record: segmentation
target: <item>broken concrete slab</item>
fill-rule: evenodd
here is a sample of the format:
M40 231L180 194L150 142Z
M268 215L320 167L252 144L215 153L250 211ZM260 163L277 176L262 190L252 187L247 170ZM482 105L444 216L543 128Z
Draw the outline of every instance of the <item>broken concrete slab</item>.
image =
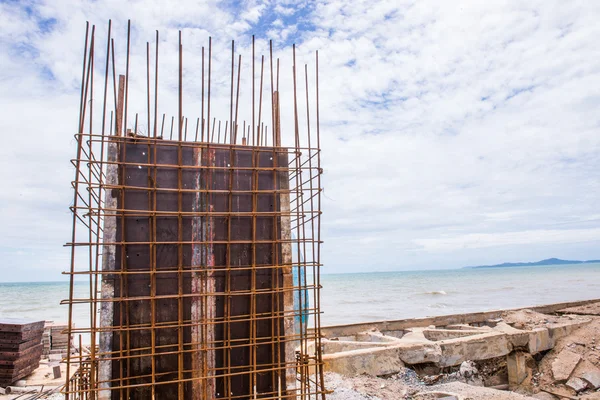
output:
M564 381L568 380L571 374L581 359L580 355L571 351L565 349L558 354L556 358L552 364L552 372L555 380L560 381Z
M581 400L600 400L600 393L598 392L594 393L592 393L584 395L579 399Z
M376 349L367 349L355 350L324 356L323 360L326 370L349 376L364 374L375 376L382 375L387 375L396 373L404 368L404 364L399 356L398 351L390 351L386 348L380 348Z
M401 344L398 346L400 359L407 364L418 364L431 362L434 363L439 364L442 356L442 352L439 344L429 342L423 343L409 343L407 344Z
M495 326L494 330L506 333L510 344L513 349L523 348L527 348L530 338L529 332L520 330L513 327L509 325L504 322L498 322Z
M460 382L453 382L439 385L429 388L425 388L430 392L436 392L441 391L451 393L455 395L460 399L478 399L517 400L522 400L531 399L531 397L508 391L502 391L491 388L472 386L468 384ZM423 393L428 393L424 391Z
M509 354L511 350L505 333L491 332L477 335L453 339L446 340L435 342L439 344L442 354L438 365L443 367L456 366L465 361L474 360L482 360L504 356Z
M566 386L574 390L578 393L584 391L588 386L587 382L582 379L576 377L572 377L566 382Z
M586 381L592 389L596 389L600 388L600 369L590 362L586 360L582 360L574 371L573 375Z
M577 400L575 391L565 386L554 386L550 387L542 388L541 390L545 392L553 395L560 399L564 399L562 398Z
M506 371L510 369L513 373L511 378L504 372L504 380L497 385L509 384L508 387L537 385L539 376L534 379L533 370L535 363L531 356L551 349L565 336L570 335L577 329L591 323L592 319L584 316L561 316L541 314L540 312L524 311L515 316L507 312L501 313L503 320L498 317L493 326L487 325L490 315L476 313L461 320L454 318L445 318L430 319L428 324L421 327L411 326L402 322L385 322L369 324L368 329L364 331L352 331L350 326L330 331L329 333L344 333L339 336L330 336L326 329L322 344L325 370L348 375L363 373L373 376L391 374L403 365L409 366L429 364L434 368L456 367L467 361L482 361L501 358L507 356ZM555 374L559 376L561 382L565 382L572 376L582 377L572 374L579 360L575 360L574 365L557 362ZM511 363L509 354L516 351L532 354ZM552 380L553 373L551 363L553 359L548 359L548 367L547 376ZM523 329L514 328L516 323L521 323ZM373 360L387 360L381 364ZM561 385L564 390L572 390Z
M556 400L559 399L555 396L549 393L545 392L540 392L531 396L534 398L540 400Z
M561 313L566 314L591 315L600 315L600 302L596 302L594 303L588 304L562 309L557 312Z

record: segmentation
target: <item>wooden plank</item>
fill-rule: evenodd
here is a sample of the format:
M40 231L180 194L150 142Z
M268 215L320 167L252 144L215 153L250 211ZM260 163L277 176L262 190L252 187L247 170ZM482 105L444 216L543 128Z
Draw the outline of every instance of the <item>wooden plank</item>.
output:
M122 136L123 132L123 121L124 99L125 75L119 75L118 84L118 95L116 117L116 127L115 136Z

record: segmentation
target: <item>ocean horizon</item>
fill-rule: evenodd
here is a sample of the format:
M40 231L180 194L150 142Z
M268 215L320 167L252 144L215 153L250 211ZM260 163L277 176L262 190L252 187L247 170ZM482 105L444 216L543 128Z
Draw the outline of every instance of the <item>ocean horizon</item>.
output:
M545 304L593 299L600 297L600 263L498 268L467 269L342 273L321 273L321 325L325 326L422 317L532 306ZM0 318L13 317L60 322L66 322L68 317L68 305L60 305L61 300L69 298L69 281L57 281L53 282L0 282ZM77 327L89 326L90 305L74 305L73 321ZM89 294L89 281L75 281L74 288L74 298L87 298Z

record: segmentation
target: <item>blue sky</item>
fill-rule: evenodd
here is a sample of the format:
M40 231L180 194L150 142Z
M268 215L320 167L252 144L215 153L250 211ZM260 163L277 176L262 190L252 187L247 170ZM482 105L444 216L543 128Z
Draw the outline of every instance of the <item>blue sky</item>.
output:
M557 257L576 259L600 259L600 157L600 48L599 3L586 1L359 1L179 1L177 7L158 1L60 1L0 1L0 128L4 135L0 153L0 281L59 280L69 264L70 215L72 169L69 161L74 155L83 36L86 19L97 25L97 38L103 46L108 18L112 19L117 46L118 70L123 71L126 18L133 19L132 69L132 109L144 112L145 41L153 41L155 28L161 32L161 111L170 113L175 95L175 56L178 29L183 29L186 66L198 65L201 47L212 35L217 55L215 65L226 65L231 38L236 40L238 52L248 57L251 34L256 34L258 53L266 53L268 38L273 40L284 74L290 71L291 43L297 43L299 62L312 63L312 53L319 49L321 69L321 112L324 177L323 253L324 273L445 268ZM199 108L199 78L190 66L186 71L186 105ZM226 104L227 76L215 92L215 107ZM289 96L290 86L282 78L282 96ZM283 125L292 123L290 112L283 112Z

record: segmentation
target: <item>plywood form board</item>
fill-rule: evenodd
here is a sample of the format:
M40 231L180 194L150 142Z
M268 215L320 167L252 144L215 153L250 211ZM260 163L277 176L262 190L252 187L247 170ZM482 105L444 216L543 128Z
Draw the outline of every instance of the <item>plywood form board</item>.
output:
M200 331L189 326L184 327L184 369L197 371L201 365L211 368L234 368L237 372L249 370L252 345L249 340L250 322L230 319L249 313L249 296L226 296L227 291L250 290L251 270L237 268L251 265L251 244L231 244L229 250L229 268L227 268L227 244L182 244L182 261L178 259L177 243L156 245L156 270L172 272L156 275L156 295L170 296L178 293L177 267L179 260L185 270L182 289L183 321L220 318L220 322ZM121 352L123 343L129 343L130 355L143 356L131 358L129 362L112 361L111 376L117 380L123 373L126 385L147 384L149 379L136 377L150 375L153 362L160 381L169 382L177 377L177 354L162 354L153 356L146 350L152 346L150 329L131 330L128 337L118 330L111 336L101 335L101 350L106 350L106 342L111 343L112 350ZM207 150L182 146L183 165L210 165L224 167L228 165L273 167L273 153L248 149L234 150L224 146L212 146ZM286 352L283 341L279 352L270 344L273 331L284 332L283 318L267 318L256 324L257 392L273 391L276 380L270 370L275 365L282 366L285 361L276 359ZM251 190L253 185L253 171L198 169L182 169L182 188L227 190L230 183L235 190ZM127 186L177 188L177 168L157 167L155 183L153 167L131 165L108 173L109 181L118 175L121 183ZM150 324L151 300L136 300L119 303L104 302L101 311L101 323L106 326ZM121 246L105 246L104 270L148 271L150 263L150 245L125 245L125 254L121 254ZM214 240L227 240L227 217L185 216L181 220L183 241ZM274 244L282 235L274 232L282 223L272 216L258 216L256 220L256 239L269 240L274 243L256 244L256 263L263 266L273 265L276 257L282 263L281 244ZM177 146L156 145L156 161L153 147L129 141L116 153L128 162L146 164L150 153L151 163L176 165L178 161ZM151 283L149 273L129 275L121 281L118 275L103 275L103 298L126 296L149 296ZM126 216L105 221L105 229L114 225L114 241L120 242L124 231L126 242L149 242L150 218L129 212ZM182 197L182 211L229 211L229 194L183 192ZM148 211L151 207L147 190L126 189L124 194L113 192L107 194L107 205L117 203L115 208ZM176 242L178 238L178 222L176 217L157 216L157 242ZM256 287L265 289L284 286L283 269L266 268L256 273ZM172 323L179 310L177 297L155 300L157 322ZM222 396L226 378L220 372L212 379L203 380L207 386L185 384L186 399L207 389ZM231 240L252 240L252 217L240 216L231 218ZM163 346L164 352L177 351L177 327L156 329L156 346ZM273 293L255 294L257 313L273 313L273 303L283 309L284 299L275 300ZM158 192L156 196L156 211L178 211L177 192ZM280 199L272 193L257 194L258 211L271 212L280 209ZM231 197L232 211L252 211L252 194L236 194ZM249 373L231 377L231 388L240 395L251 393ZM258 190L272 190L277 181L272 170L256 172ZM167 383L154 387L161 398L177 398L177 384ZM235 341L236 347L215 351L199 351L203 346L195 338L221 348L226 347L225 341ZM132 398L143 398L148 395L149 387L143 386L129 392ZM190 296L204 290L217 295L204 297L206 302L203 307L199 296ZM287 166L287 155L281 155L279 164ZM192 379L192 373L186 372L183 379ZM100 374L106 376L106 368L100 367Z

